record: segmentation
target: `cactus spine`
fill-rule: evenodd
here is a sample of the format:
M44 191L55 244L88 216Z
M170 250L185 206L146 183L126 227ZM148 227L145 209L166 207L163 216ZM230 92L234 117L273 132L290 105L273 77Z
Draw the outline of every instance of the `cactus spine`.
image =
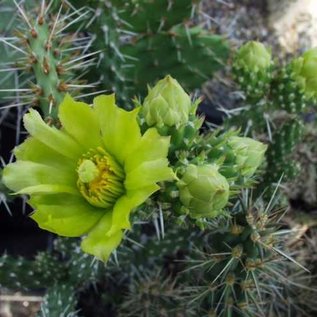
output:
M250 193L245 191L240 202L232 210L232 216L228 219L223 219L211 225L211 231L206 230L203 245L188 260L188 271L190 281L187 291L192 300L188 303L197 307L196 312L205 316L245 316L268 315L273 306L280 305L283 300L283 291L279 294L278 285L282 290L292 285L288 280L289 266L295 262L284 249L283 244L286 232L278 229L276 221L281 216L282 210L274 211L274 196L268 205L264 205L261 199L254 201L249 197ZM281 305L276 316L281 316L288 307Z
M75 22L79 23L83 21L85 16L82 9L76 12L72 12L67 15L62 13L63 9L62 4L55 15L53 6L47 8L43 0L39 12L35 12L35 9L26 11L16 3L17 9L21 15L20 22L15 30L10 30L18 36L9 38L4 42L12 48L11 40L20 40L20 48L13 44L13 46L21 56L15 63L19 70L23 72L22 77L27 83L24 88L18 87L16 92L22 92L21 97L23 101L22 105L32 105L40 107L45 118L53 121L57 119L57 108L65 96L67 91L76 96L84 87L94 87L90 85L82 85L86 81L81 78L83 73L77 75L78 71L84 72L86 68L92 61L93 53L86 55L81 53L87 46L87 41L81 39L77 33L66 33L67 29ZM70 22L69 17L73 17Z
M222 37L211 34L198 26L192 27L190 22L200 1L161 0L153 2L147 0L143 1L131 2L113 0L111 1L91 1L86 4L96 12L91 28L94 34L93 50L102 50L98 66L94 72L100 72L103 88L118 92L124 108L130 106L126 103L136 95L144 98L147 84L153 84L165 75L170 74L178 80L187 89L192 90L198 88L216 71L222 67L228 57L229 50L228 45ZM167 56L167 58L162 61L162 56ZM83 4L78 1L78 7Z

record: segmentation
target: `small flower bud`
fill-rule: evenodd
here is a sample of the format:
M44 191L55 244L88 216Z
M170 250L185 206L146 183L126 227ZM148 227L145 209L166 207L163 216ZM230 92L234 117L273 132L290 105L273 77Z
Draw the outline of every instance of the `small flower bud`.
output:
M241 46L237 53L235 58L235 62L239 64L248 70L257 72L262 70L266 71L265 70L271 66L272 61L271 53L262 43L254 41L251 41L242 46Z
M271 51L266 48L261 42L251 41L240 47L234 58L233 65L233 74L237 83L240 85L241 89L245 92L246 96L250 97L256 101L262 98L267 92L268 87L272 77L272 66L273 64L271 55Z
M157 83L152 89L150 88L147 96L144 101L142 110L144 118L148 126L155 126L160 127L167 126L169 127L174 126L178 126L187 122L189 113L191 108L191 101L189 96L175 79L168 75Z
M228 202L229 196L229 185L225 177L218 172L218 165L208 165L198 166L190 164L187 168L181 179L177 185L179 189L180 196L180 200L182 203L189 211L190 216L194 218L205 217L215 217L221 213L222 208L224 208Z
M294 78L303 90L307 98L317 98L317 48L314 48L307 51L300 57L294 60L291 64L291 69L294 74Z
M229 140L228 144L232 149L236 157L236 163L239 169L242 176L248 177L252 176L263 161L266 149L267 149L267 145L253 139L245 137L232 136Z

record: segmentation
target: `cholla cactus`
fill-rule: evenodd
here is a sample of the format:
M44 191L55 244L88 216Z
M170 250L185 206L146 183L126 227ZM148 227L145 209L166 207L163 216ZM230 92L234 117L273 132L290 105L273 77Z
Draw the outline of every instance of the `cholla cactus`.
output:
M273 182L277 182L282 175L284 175L284 182L293 179L298 173L300 169L297 163L292 158L296 145L300 143L303 133L303 128L302 115L307 109L308 103L313 103L317 92L315 84L314 71L316 64L316 49L309 50L300 57L292 61L287 65L280 68L276 64L272 73L271 53L260 43L250 42L243 46L237 53L234 59L233 72L236 76L237 82L244 91L246 95L246 108L236 116L231 117L228 122L242 126L246 134L264 139L268 143L267 162L270 170L263 177L262 188L269 186ZM259 64L256 69L262 65L263 74L271 74L266 76L266 85L262 85L261 92L257 97L249 95L250 91L257 91L254 87L251 90L252 82L250 76L256 78L252 69L257 62ZM244 72L237 72L237 65L243 65ZM249 88L240 83L251 83ZM256 82L264 82L259 77Z
M44 284L48 290L42 305L40 316L77 316L79 292L98 280L115 289L114 296L106 292L106 301L119 306L122 316L163 316L217 314L253 315L270 298L267 293L275 281L269 279L269 285L262 276L275 269L285 272L282 263L275 263L277 254L283 254L275 240L282 235L269 221L277 215L269 215L271 204L265 208L244 198L237 203L238 192L254 184L267 147L257 141L238 136L238 131L217 131L204 135L201 130L203 119L195 114L199 100L192 102L189 94L169 75L157 83L137 108L129 112L116 106L113 94L96 97L92 105L75 101L66 92L78 97L81 90L103 84L102 89L115 90L122 102L135 94L143 95L146 88L145 82L150 84L170 71L189 90L199 87L227 59L228 47L224 40L189 22L198 1L184 0L134 1L85 1L89 7L74 10L73 6L82 6L84 1L64 1L61 7L59 1L41 2L38 15L30 9L24 10L20 4L16 5L24 21L17 37L9 37L1 40L23 55L16 66L30 86L17 87L16 92L27 92L22 103L39 105L44 118L32 108L24 117L25 127L30 136L14 150L16 161L5 166L3 182L17 194L29 194L30 204L35 210L31 216L41 228L62 236L80 237L69 249L59 239L52 252L42 252L32 261L4 256L0 260L0 285L16 288L35 289ZM271 80L272 66L271 53L258 43L252 43L239 51L234 68L242 88L247 90L248 101L258 101ZM276 88L286 94L295 81L305 98L312 98L315 82L307 68L314 53L308 55L274 79L284 81ZM166 266L166 257L182 261L186 254L202 268L193 278L179 274L181 264L171 261ZM189 290L192 301L186 302L180 284L192 281ZM275 106L276 94L272 89L272 102L267 104L267 109ZM86 253L109 263L105 270L103 264ZM152 219L154 226L137 226ZM193 245L202 250L196 258ZM82 84L88 77L94 84ZM88 24L74 26L86 19ZM123 108L129 108L129 103L124 101ZM162 65L162 55L168 57ZM284 275L277 289L284 283ZM283 84L291 79L291 85ZM127 290L125 299L122 290Z
M123 300L122 304L120 306L118 315L122 317L135 316L145 317L149 316L158 317L181 316L195 316L190 307L186 307L186 302L180 302L180 299L183 299L182 294L183 293L182 289L177 282L172 276L164 276L164 272L153 266L151 270L139 272L135 278L129 286L129 289Z
M78 299L80 292L86 289L90 284L100 280L100 276L107 276L103 265L87 254L83 254L77 240L64 238L54 240L52 251L39 252L36 256L34 260L26 259L21 257L17 258L7 255L0 257L0 287L9 288L13 290L34 291L43 290L44 287L48 290L44 298L38 316L45 317L78 316Z
M82 90L86 88L91 88L95 85L85 85L86 80L82 78L82 74L93 64L95 52L84 54L83 51L89 48L89 41L83 39L79 35L82 25L80 24L86 21L87 16L82 9L75 12L68 11L68 14L63 14L63 5L61 2L57 13L55 15L52 5L47 8L44 0L42 2L38 13L35 8L31 9L28 5L26 12L19 4L16 4L16 9L21 15L19 22L15 24L16 29L10 31L18 36L9 35L8 38L3 38L2 41L11 48L16 50L19 56L12 62L12 66L19 70L24 81L28 83L14 89L10 87L9 91L16 91L19 95L21 101L20 105L32 105L40 107L46 119L56 121L58 111L57 107L62 101L66 93L69 92L74 96L79 95ZM69 28L77 23L78 28L77 33L69 32ZM16 97L12 95L12 100ZM10 68L8 72L12 72Z
M257 141L246 138L233 136L233 131L218 136L216 132L210 137L203 137L199 131L202 121L195 114L199 100L191 104L189 97L174 79L168 76L156 84L145 99L143 105L140 104L141 110L140 121L146 130L148 124L160 123L155 126L161 135L171 135L171 142L168 157L179 179L171 182L166 182L161 191L158 200L168 214L172 214L178 221L183 222L187 218L189 222L193 221L202 226L204 219L209 219L224 213L225 208L229 203L229 198L233 197L243 186L249 186L249 182L262 162L266 146ZM162 114L167 114L168 120L164 122ZM150 119L157 120L150 123ZM156 96L164 96L159 98Z
M256 101L262 98L265 94L272 78L272 69L273 64L271 52L260 42L251 41L240 47L234 58L233 65L233 72L235 79L238 83L243 91L245 91L246 95Z
M240 202L233 208L231 218L218 221L211 224L210 231L206 230L204 240L199 249L195 251L188 260L188 267L186 271L191 282L187 286L188 295L192 298L187 304L191 307L195 307L196 314L200 316L255 316L259 315L268 316L273 316L273 310L279 317L297 307L292 307L292 301L283 297L288 287L292 287L292 281L288 280L290 266L296 265L302 266L288 255L283 244L288 231L278 229L276 222L283 211L274 211L274 196L268 205L263 204L260 198L253 202L247 190L243 195Z

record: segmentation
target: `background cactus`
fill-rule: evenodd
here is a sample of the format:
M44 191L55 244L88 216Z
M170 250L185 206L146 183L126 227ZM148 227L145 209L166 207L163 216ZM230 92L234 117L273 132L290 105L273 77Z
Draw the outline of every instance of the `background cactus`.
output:
M46 293L39 314L40 317L51 316L76 316L77 304L79 293L91 284L96 282L99 274L101 275L104 267L90 256L81 253L78 242L74 239L54 240L54 247L52 251L39 252L33 261L21 257L17 258L7 255L3 255L0 259L0 286L14 290L37 290L42 292L46 289Z
M286 189L287 195L290 199L291 202L297 210L296 202L298 201L302 203L303 210L309 212L315 210L317 205L317 150L315 141L317 136L316 125L315 120L309 123L306 123L304 130L303 138L301 143L297 145L294 156L294 160L302 167L299 173L293 182L289 183Z
M13 83L8 89L7 94L11 91L19 93L19 99L21 103L15 106L31 105L40 107L44 116L48 119L56 120L57 110L57 105L61 103L66 93L69 92L73 95L78 95L83 88L90 87L94 85L85 85L86 80L82 78L88 66L92 65L94 53L84 54L84 50L89 48L89 41L83 37L78 36L87 15L84 10L61 12L65 9L61 3L58 7L56 2L55 4L58 10L55 14L54 6L46 7L44 0L39 8L33 8L29 5L25 9L16 4L16 9L20 15L19 22L14 23L8 31L7 36L1 41L7 45L6 51L10 47L9 55L16 51L13 62L12 57L10 66L18 70L23 80L17 88ZM77 33L67 33L67 29L77 23ZM8 75L13 75L12 69L8 68ZM16 96L11 92L12 100L15 100ZM17 36L12 37L13 33Z
M292 157L296 146L301 142L303 135L303 126L304 114L315 101L313 84L314 80L314 76L306 70L304 65L310 65L314 66L315 54L315 49L307 51L303 56L293 60L285 66L273 66L273 62L270 58L270 51L264 47L261 43L253 42L249 42L240 48L234 59L233 68L233 74L238 84L245 94L246 98L245 103L245 107L239 114L228 119L228 123L241 125L245 132L245 135L251 135L265 141L269 144L268 150L266 155L268 168L267 173L263 175L262 189L279 180L282 174L285 182L294 178L298 173L300 169L299 165ZM266 64L262 63L263 69L262 71L263 75L253 73L252 67L260 67L255 64L266 58ZM256 51L263 58L258 60L246 57L254 56ZM253 77L256 83L262 82L261 87L255 87L252 83L251 77ZM256 90L256 96L251 94ZM245 83L250 83L249 86ZM246 66L248 62L250 65Z
M128 103L130 99L136 95L144 98L147 84L153 84L159 79L166 75L170 74L178 80L186 89L191 90L198 88L218 70L224 65L228 57L229 49L228 45L222 37L214 35L198 26L192 26L193 18L200 1L174 1L160 0L155 2L146 0L128 3L124 1L111 0L107 1L91 1L86 4L96 13L90 28L94 33L92 47L94 51L102 50L97 68L93 71L100 73L101 88L115 91L119 96L124 107L129 107ZM76 1L75 5L80 7L82 3ZM168 56L167 59L162 60L162 56Z
M22 17L19 35L25 45L15 50L22 56L18 67L33 72L35 79L27 72L24 80L33 82L33 85L23 88L28 95L23 104L40 104L46 117L50 113L54 118L56 111L53 105L59 103L67 91L76 96L84 88L93 89L94 83L99 91L115 91L121 105L127 108L131 108L130 99L136 95L145 96L147 84L153 84L159 79L168 74L172 75L187 89L191 91L198 88L218 70L223 67L228 57L229 46L221 36L214 35L198 26L193 26L192 23L199 1L172 1L162 0L154 2L146 0L128 4L121 1L98 0L85 2L76 1L70 5L66 2L55 2L46 10L44 1L39 13L30 4L24 9L20 9ZM8 30L6 44L12 49L12 43L17 43L17 38L12 38L13 27ZM9 89L13 89L12 72L7 72L12 81L7 83ZM80 30L87 32L90 36L80 36ZM77 6L78 10L72 12L71 5ZM168 56L168 59L161 62L162 56ZM85 85L87 78L91 85ZM11 53L5 55L10 58ZM87 68L89 74L84 73ZM16 60L16 54L12 57Z

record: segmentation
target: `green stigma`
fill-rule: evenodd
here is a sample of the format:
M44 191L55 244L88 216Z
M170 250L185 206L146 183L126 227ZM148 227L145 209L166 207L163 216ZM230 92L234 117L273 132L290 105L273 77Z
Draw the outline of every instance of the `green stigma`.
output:
M79 160L77 172L78 176L77 185L80 192L87 201L93 206L103 208L111 208L119 197L123 195L124 191L124 186L123 184L125 176L122 167L102 148L100 147L95 150L87 153Z
M87 183L91 182L96 179L99 175L99 170L97 166L95 165L93 161L89 160L83 160L78 169L78 176L80 181L84 183Z

